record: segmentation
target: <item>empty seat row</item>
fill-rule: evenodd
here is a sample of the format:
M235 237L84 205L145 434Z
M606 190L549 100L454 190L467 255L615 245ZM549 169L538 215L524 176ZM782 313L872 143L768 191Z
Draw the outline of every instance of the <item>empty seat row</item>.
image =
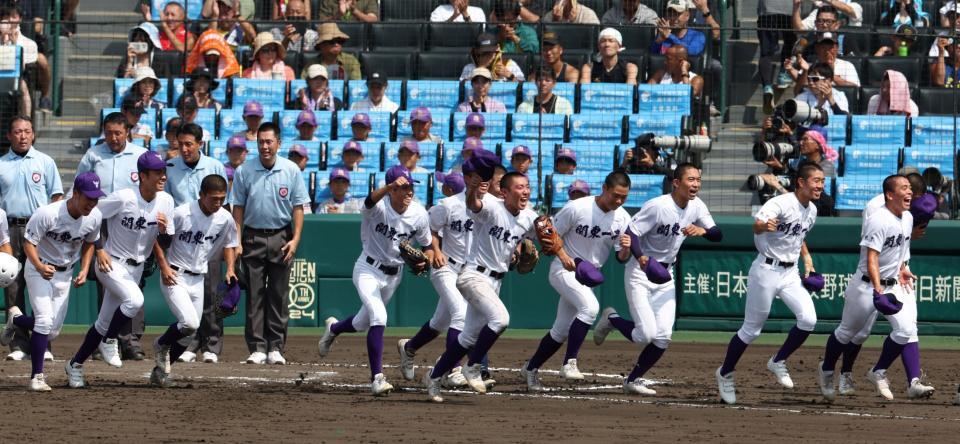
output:
M952 178L956 169L956 150L949 146L941 145L900 147L896 145L866 144L862 145L851 145L839 148L839 175L844 177L857 176L866 174L881 175L895 174L901 167L914 167L921 171L931 167L939 169L944 176Z
M833 146L874 144L904 146L934 146L945 145L954 146L960 133L960 120L950 116L925 116L913 117L882 115L847 115L843 116L833 116L826 127L828 143Z

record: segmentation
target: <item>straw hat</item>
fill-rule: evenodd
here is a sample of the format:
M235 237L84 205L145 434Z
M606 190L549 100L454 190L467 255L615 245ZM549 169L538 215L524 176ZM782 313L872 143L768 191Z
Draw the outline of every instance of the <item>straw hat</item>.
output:
M157 94L161 88L161 84L155 73L153 69L149 67L138 67L135 71L135 76L133 86L132 84L131 89L135 88L141 81L148 80L152 80L154 84L154 91L153 95Z
M273 36L270 32L262 32L256 35L254 42L254 52L253 57L255 61L259 52L264 46L273 44L277 46L278 60L283 60L286 54L286 50Z
M317 30L318 34L318 42L321 43L332 40L337 39L349 40L350 36L342 32L335 22L327 22L318 26Z

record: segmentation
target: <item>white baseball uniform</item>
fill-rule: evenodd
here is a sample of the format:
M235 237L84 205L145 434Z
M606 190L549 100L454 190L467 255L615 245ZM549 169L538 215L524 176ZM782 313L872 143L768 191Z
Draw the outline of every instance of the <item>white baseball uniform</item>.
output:
M804 207L797 198L795 193L787 193L774 197L766 202L755 216L756 220L763 222L772 219L778 219L777 231L754 234L754 242L759 253L752 265L749 273L744 321L737 334L744 343L750 344L759 336L770 311L774 298L779 296L797 318L797 328L807 332L812 331L816 323L816 314L812 298L807 290L803 287L797 265L804 239L815 223L817 212L816 206L809 203Z
M503 202L486 193L482 201L482 207L478 213L469 212L474 222L474 235L470 244L463 269L457 280L457 287L468 304L465 316L464 329L458 338L459 345L468 349L474 345L484 325L498 334L509 326L509 314L499 295L501 280L490 274L493 273L501 276L508 271L513 254L522 238L534 236L534 222L538 215L531 209L525 208L516 215L511 214Z
M552 219L557 233L561 236L565 250L571 258L578 258L591 263L600 270L609 258L611 248L620 252L619 236L625 233L630 222L630 215L621 207L611 211L604 211L596 204L596 197L591 196L568 202ZM566 270L558 257L551 262L548 280L560 296L558 303L556 319L550 331L551 338L560 344L566 340L572 323L575 318L591 326L599 310L599 303L592 289L576 281L575 272Z
M866 227L866 222L869 217L885 206L885 198L883 192L870 200L865 206L862 216L862 225L861 236L863 235L863 231ZM849 341L860 346L869 338L876 320L878 313L876 310L864 325Z
M143 305L143 294L138 285L143 269L143 263L151 253L158 234L157 215L163 213L167 221L166 233L172 236L175 231L173 216L175 207L172 196L164 192L158 192L153 200L148 202L143 199L138 188L128 188L114 192L99 200L98 207L106 222L109 235L103 249L111 258L111 271L105 273L95 266L98 279L105 289L103 301L95 327L101 335L105 335L115 312L119 306L125 316L133 318Z
M692 224L709 230L716 225L703 201L698 198L689 201L686 208L679 208L670 193L649 200L632 219L629 228L639 238L639 246L644 255L665 265L673 276L673 265L681 245L686 237L682 232L684 228ZM636 258L632 258L625 266L625 284L627 301L635 326L631 335L633 342L643 348L649 342L662 349L667 349L671 339L676 307L675 285L673 280L663 284L656 284L649 281Z
M337 202L331 197L321 203L317 207L316 214L330 214L328 207L337 207L337 214L361 214L364 204L364 200L355 198L346 198L341 202Z
M239 245L236 225L230 212L222 208L211 214L205 214L196 200L181 205L174 210L172 220L176 231L167 253L167 261L177 274L177 283L171 287L161 283L160 290L178 321L178 329L188 335L198 329L203 308L205 275L208 270L208 262L216 257L221 257L224 248L235 248Z
M472 241L474 222L468 216L465 193L461 193L442 199L429 210L430 231L436 232L442 240L442 251L447 258L447 264L439 269L431 269L430 279L438 295L438 304L429 324L434 331L443 331L449 327L462 332L467 306L466 302L456 285L458 276L463 267L468 247Z
M422 246L430 245L432 241L427 212L420 204L413 201L402 214L396 212L390 204L390 198L388 194L373 206L362 210L361 237L363 249L354 266L352 278L363 306L353 318L352 325L357 332L365 331L371 326L387 326L387 306L401 280L404 261L400 258L399 243L405 239ZM384 269L392 271L391 275Z
M48 335L48 339L52 340L59 334L67 312L69 294L74 263L79 260L83 243L94 243L100 238L101 215L98 209L94 208L89 215L76 218L71 217L67 210L66 200L61 200L39 207L26 224L24 239L36 247L42 263L56 267L56 271L51 279L46 280L28 259L24 266L24 274L34 318L34 332ZM2 224L2 239L0 245L10 240L7 236L5 213Z

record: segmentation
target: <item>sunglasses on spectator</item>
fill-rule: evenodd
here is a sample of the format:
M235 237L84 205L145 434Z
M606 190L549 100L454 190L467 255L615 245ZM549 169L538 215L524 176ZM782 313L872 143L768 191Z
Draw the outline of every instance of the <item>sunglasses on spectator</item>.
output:
M837 23L837 20L829 19L822 19L818 20L815 20L815 24L818 25L831 25Z
M327 43L337 45L342 45L346 42L345 41L344 39L338 39L329 40L322 43Z
M826 80L826 77L813 75L811 75L807 77L810 82L817 82L821 81Z

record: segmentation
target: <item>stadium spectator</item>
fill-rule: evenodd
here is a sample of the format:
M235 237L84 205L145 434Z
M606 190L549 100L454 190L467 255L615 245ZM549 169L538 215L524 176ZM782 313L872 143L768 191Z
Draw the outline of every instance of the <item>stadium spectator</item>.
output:
M295 52L308 51L315 47L318 42L318 33L314 30L309 28L310 15L306 12L307 8L305 0L291 0L286 3L284 22L283 26L274 27L270 31L274 39L280 42L283 47L290 52Z
M185 17L185 11L182 5L177 2L169 2L164 7L161 16L159 40L161 49L165 51L173 51L184 52L192 48L195 42L196 36L186 29ZM151 18L145 18L145 20L151 20Z
M559 114L568 115L573 114L573 107L567 99L553 94L553 90L557 81L555 73L548 67L544 66L540 70L536 72L533 79L536 83L538 89L538 93L525 101L518 106L517 113L536 113Z
M368 141L372 129L372 125L368 114L364 113L356 113L351 120L351 131L352 135L351 140L354 141L363 142Z
M929 15L923 11L921 4L911 0L889 0L889 4L886 10L881 16L878 25L896 28L904 24L912 25L917 28L930 27L930 21Z
M536 24L541 21L541 17L548 8L553 6L548 6L548 2L552 3L553 0L517 0L517 2L520 6L519 18L525 23Z
M886 56L907 56L912 55L917 36L917 30L911 25L905 24L899 26L895 34L890 35L890 43L882 46L873 54L877 57Z
M825 135L825 129L819 126L811 126L803 131L799 143L799 149L800 157L796 163L798 165L805 161L809 161L818 164L823 171L826 177L836 177L835 165L831 158L835 159L838 155L837 151L827 143ZM799 169L797 167L792 166L788 168L794 171Z
M577 179L572 182L568 187L567 192L568 198L568 202L576 200L581 198L586 197L591 195L590 185L584 180Z
M492 76L489 70L485 68L475 68L470 76L472 89L472 95L465 101L459 104L456 110L458 112L466 112L503 113L507 112L504 104L488 96L492 81Z
M180 151L179 142L177 138L179 134L182 123L182 119L178 117L174 117L167 122L164 131L164 135L166 142L159 147L159 152L164 160L169 160L180 156Z
M860 79L855 67L852 63L838 58L839 46L839 39L838 34L831 32L818 33L817 41L814 46L816 63L823 63L830 67L833 74L832 80L833 84L841 86L860 86ZM792 63L787 65L787 72L796 82L794 89L795 94L800 94L805 86L805 77L801 74L809 70L810 63L802 56L797 56L797 63L799 70Z
M699 27L710 27L710 36L715 42L719 42L721 37L720 32L721 28L720 25L713 16L710 10L710 4L708 0L688 0L688 7L691 17L689 24ZM718 70L723 68L718 66Z
M485 119L482 113L476 112L472 112L465 118L465 129L466 137L474 137L478 139L482 139L485 129Z
M241 68L233 51L224 38L216 30L207 30L202 33L187 58L187 72L193 72L200 67L207 67L211 73L216 72L216 78L228 78L240 74Z
M557 82L569 82L576 83L580 78L580 72L578 68L563 61L562 57L564 49L555 32L549 31L543 33L541 51L541 58L543 67L548 67L556 73L556 78Z
M938 37L936 43L938 51L936 61L930 65L930 81L933 86L940 87L955 87L960 81L960 45L956 44L952 37ZM949 63L947 60L949 55Z
M665 16L657 21L657 35L650 47L650 52L658 54L665 54L667 48L673 45L681 44L686 46L690 56L699 56L705 50L706 38L702 32L688 28L688 24L691 14L687 0L670 0L666 7Z
M924 169L922 175L924 183L927 185L929 191L935 195L938 203L938 207L934 215L934 219L950 219L950 201L946 198L952 188L953 182L947 177L945 177L939 169L935 167L929 167Z
M22 47L22 64L27 65L34 65L37 69L37 85L40 90L41 94L38 109L47 112L52 111L52 101L50 97L52 73L50 65L45 55L39 49L37 42L23 35L20 28L23 15L18 5L0 6L0 20L3 26L0 30L0 44L4 45L15 44ZM32 101L25 80L21 77L20 88L23 97L21 106L23 115L31 115Z
M624 49L621 33L614 28L606 28L601 31L598 37L599 54L600 60L594 59L592 63L584 64L581 70L580 83L623 83L635 85L638 80L638 69L637 65L619 58L619 52Z
M776 63L781 61L785 65L789 64L788 60L791 56L797 36L791 29L791 7L790 0L760 0L758 7L757 31L760 47L760 57L758 67L758 72L761 80L763 96L763 112L770 115L774 108L774 87L785 88L789 87L791 80L785 70L787 66L781 66L779 73L776 69ZM794 0L794 9L799 7L798 0ZM689 54L693 54L688 46Z
M432 126L432 116L428 108L424 107L418 107L411 111L409 118L412 132L412 136L407 136L402 140L413 140L419 143L440 143L443 139L439 136L430 133Z
M290 148L288 155L288 159L295 163L297 165L301 172L305 171L309 157L307 150L302 144L295 143ZM309 203L304 206L305 213L309 207Z
M317 63L325 67L328 74L327 78L335 80L343 79L358 80L362 78L359 61L353 55L342 52L343 45L349 38L348 34L343 33L335 23L329 22L318 25L318 43L315 47L319 53Z
M377 0L320 0L318 14L319 20L324 21L351 22L375 22L379 21L379 5Z
M703 89L703 78L699 76L691 70L691 65L687 59L687 49L682 45L674 45L667 49L665 60L664 68L657 70L650 78L647 83L650 84L686 84L691 86L693 97L699 97Z
M515 171L525 175L527 175L532 162L532 154L530 149L524 145L516 145L511 152L510 163L511 171Z
M823 31L830 30L835 31L843 25L851 27L862 27L863 8L860 4L853 0L834 0L824 1L820 3L814 3L814 7L806 17L801 18L802 0L793 0L793 7L792 20L794 29L800 31ZM833 29L833 23L823 23L822 25L828 26L832 29L820 29L821 27L816 25L818 20L831 20L831 18L826 16L822 17L819 16L820 11L829 11L833 20L836 20L836 27ZM843 14L842 19L839 14Z
M351 140L344 143L341 154L341 159L331 166L331 168L342 168L348 171L355 172L365 172L363 168L359 167L359 163L363 160L364 156L362 147L360 143L356 141Z
M578 0L558 0L550 12L542 16L542 21L546 23L552 22L559 23L590 24L599 24L600 22L595 11L590 8L578 3Z
M465 162L471 158L474 150L484 149L482 140L475 137L467 137L463 142L461 150L459 162L452 167L449 173L461 173L463 164ZM498 179L492 179L490 191L494 196L499 196L499 192L494 192L494 186L493 182L498 182Z
M540 45L536 31L533 27L518 20L519 11L521 7L519 3L511 0L496 0L491 15L490 21L497 24L498 39L502 53L508 54L523 53L540 53Z
M604 13L601 19L601 23L605 25L620 25L637 24L656 25L658 18L657 13L639 0L621 0L619 5L614 5Z
M198 115L198 110L199 108L195 99L189 95L185 94L181 96L176 105L176 111L178 116L182 119L183 123L194 123ZM205 127L203 130L203 142L209 142L212 138L212 134Z
M340 168L333 168L330 173L329 178L329 186L331 197L318 205L317 214L360 214L364 202L360 199L350 198L348 194L350 185L350 173L346 169Z
M126 96L123 100L121 106L121 113L127 121L129 130L128 133L129 141L133 141L136 139L141 139L140 145L147 146L154 136L154 131L149 125L140 122L142 115L146 112L138 97Z
M554 173L559 174L574 174L577 164L576 154L571 148L559 148L556 153L554 169Z
M166 106L165 102L155 99L155 97L161 88L161 84L151 67L140 67L136 69L134 82L126 94L126 96L132 97L139 101L142 106L146 109L158 110L162 109Z
M159 50L160 46L159 35L159 31L156 26L151 23L145 22L130 30L129 35L126 53L116 71L116 77L121 78L134 78L137 67L150 67L152 63L154 51Z
M366 82L367 90L367 97L361 100L354 102L351 106L351 110L358 111L385 111L393 113L399 110L399 105L386 96L386 91L389 86L387 75L380 71L374 71L368 74Z
M209 20L208 29L215 31L222 36L231 49L235 51L238 46L252 44L256 34L256 29L250 22L251 18L242 12L242 6L238 0L206 0L201 13L202 18ZM253 4L252 0L246 0Z
M657 147L652 144L643 144L643 146L632 149L626 149L620 169L629 174L654 174L661 175L669 173L671 170L665 159L661 156Z
M270 4L270 14L269 16L272 21L282 21L285 16L291 0L268 0ZM309 1L305 1L305 16L309 19L313 16L311 8L313 2Z
M212 97L212 92L220 86L220 82L215 79L211 71L206 66L200 66L192 71L190 78L184 82L184 89L185 93L191 95L196 101L198 108L203 109L213 109L218 113L222 108L222 104Z
M430 18L430 22L454 22L485 23L485 13L481 8L469 5L470 0L449 0L448 4L438 5L432 12Z
M243 107L242 116L247 128L244 133L245 140L250 141L256 141L258 130L263 121L264 115L264 110L262 105L256 100L248 100Z
M945 28L955 28L958 9L957 2L954 0L945 1L943 6L939 9L940 27Z
M903 74L895 70L886 70L884 76L881 86L880 92L869 99L866 114L871 115L901 115L915 117L919 115L918 107L914 101L910 98L910 91L908 82Z
M310 110L303 110L298 115L295 126L298 132L298 136L296 140L303 141L318 141L315 135L316 128L318 127L315 114Z
M232 1L222 0L217 0L223 5L225 5L238 12L238 15L248 22L251 22L257 20L258 16L256 12L256 6L257 0L236 0ZM204 0L205 4L201 10L201 18L207 18L216 15L213 11L213 3L209 0ZM175 0L179 2L183 0Z
M308 67L305 72L307 80L307 88L302 88L297 91L297 100L293 107L305 110L324 111L333 111L343 109L343 105L342 101L334 96L332 91L329 87L328 75L327 70L323 65L317 64L313 64Z
M821 109L830 115L835 114L849 114L849 106L845 95L841 92L833 88L835 75L834 77L833 70L827 63L821 62L814 65L810 68L808 73L802 77L805 90L794 98L798 101L806 103L812 107Z
M513 60L503 59L496 37L491 34L485 33L479 35L471 51L471 56L472 62L463 67L461 74L460 80L469 80L473 78L474 70L479 67L489 70L492 80L499 81L524 81L524 75L521 69Z
M233 174L237 168L245 162L248 154L246 139L243 135L237 134L229 138L226 145L227 162L224 163L224 167L228 174L228 178L231 182Z
M403 166L412 173L426 173L430 171L418 165L420 158L420 152L418 143L412 140L408 140L401 143L397 155L398 163Z
M282 80L289 81L294 80L295 76L291 67L287 66L284 61L286 54L285 48L277 41L273 37L268 31L258 34L254 42L253 66L243 71L243 77L248 79L273 80Z

